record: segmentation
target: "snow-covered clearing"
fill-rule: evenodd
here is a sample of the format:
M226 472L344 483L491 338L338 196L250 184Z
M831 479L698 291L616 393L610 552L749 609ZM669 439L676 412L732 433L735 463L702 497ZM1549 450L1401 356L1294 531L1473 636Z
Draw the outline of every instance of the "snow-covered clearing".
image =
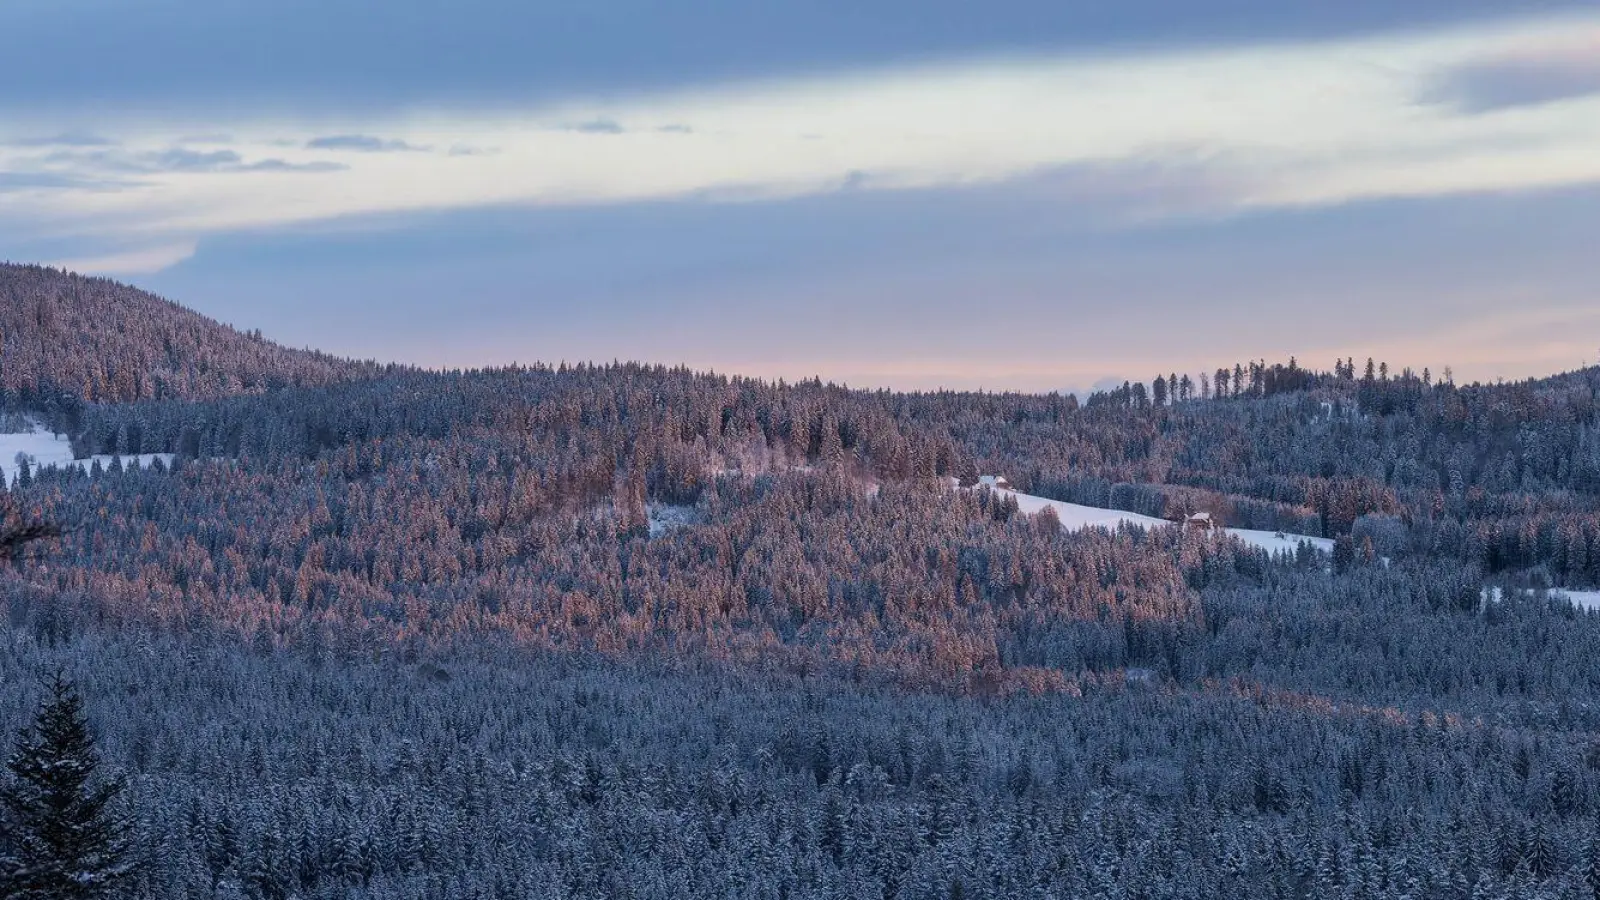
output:
M1600 610L1600 590L1570 590L1557 588L1550 591L1553 596L1561 596L1570 600L1576 607L1586 610Z
M1548 595L1553 598L1569 600L1577 609L1588 610L1600 610L1600 590L1574 590L1562 588L1549 588ZM1489 586L1481 589L1481 596L1484 604L1505 602L1508 593L1507 589L1497 586ZM1530 595L1535 592L1530 588L1512 589L1520 595Z
M1242 529L1222 529L1228 534L1237 537L1246 543L1262 548L1271 553L1285 552L1294 553L1301 542L1308 542L1316 549L1323 552L1331 553L1334 545L1333 539L1315 537L1290 533Z
M103 467L109 466L115 456L103 455L75 461L68 441L35 424L31 431L18 433L0 433L0 470L8 486L14 484L20 472L17 460L19 455L27 458L30 468L34 470L67 466L76 466L85 471L90 471L94 462L99 461ZM147 467L158 459L170 466L174 454L140 454L121 457L124 466L129 466L136 460L141 467Z
M1149 528L1175 525L1170 521L1129 512L1085 506L1021 493L997 485L997 477L984 475L978 481L999 494L1015 498L1020 511L1030 514L1035 514L1047 508L1052 509L1065 528L1075 531L1090 527L1113 529L1124 523ZM1219 527L1218 530L1271 553L1294 553L1302 541L1310 542L1319 551L1331 552L1334 543L1331 539L1284 533Z
M672 529L698 523L701 519L699 511L695 506L653 503L647 507L647 520L650 538L657 537Z

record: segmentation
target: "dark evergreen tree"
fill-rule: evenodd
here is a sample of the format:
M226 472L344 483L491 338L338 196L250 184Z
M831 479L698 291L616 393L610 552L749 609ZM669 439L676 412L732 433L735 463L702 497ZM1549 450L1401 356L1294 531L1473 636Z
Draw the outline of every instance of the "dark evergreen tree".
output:
M70 900L113 896L132 873L129 840L131 822L118 808L123 781L98 777L99 761L78 690L59 673L48 683L49 694L31 725L19 734L16 750L7 762L8 777L0 792L5 858L0 868L0 895L18 900Z

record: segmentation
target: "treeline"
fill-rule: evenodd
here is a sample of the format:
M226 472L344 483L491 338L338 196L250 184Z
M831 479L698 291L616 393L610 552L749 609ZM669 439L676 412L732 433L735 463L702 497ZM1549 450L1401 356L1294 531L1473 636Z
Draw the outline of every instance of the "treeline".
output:
M1264 360L1235 365L1232 369L1220 367L1212 374L1203 373L1194 379L1187 373L1157 374L1148 387L1142 382L1125 382L1121 387L1091 393L1086 402L1086 406L1141 409L1175 406L1192 400L1258 398L1309 390L1327 381L1329 376L1302 369L1293 357L1286 363L1269 364ZM1335 377L1343 377L1345 362L1337 361Z

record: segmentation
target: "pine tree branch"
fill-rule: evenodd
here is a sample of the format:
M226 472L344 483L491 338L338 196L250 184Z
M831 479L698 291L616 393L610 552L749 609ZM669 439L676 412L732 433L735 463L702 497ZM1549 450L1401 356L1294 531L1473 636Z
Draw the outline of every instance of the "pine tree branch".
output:
M23 558L24 552L32 545L42 541L58 539L70 532L58 523L46 521L18 522L12 521L0 526L0 560L18 564ZM16 518L12 515L0 515L0 521ZM12 511L0 509L0 513Z

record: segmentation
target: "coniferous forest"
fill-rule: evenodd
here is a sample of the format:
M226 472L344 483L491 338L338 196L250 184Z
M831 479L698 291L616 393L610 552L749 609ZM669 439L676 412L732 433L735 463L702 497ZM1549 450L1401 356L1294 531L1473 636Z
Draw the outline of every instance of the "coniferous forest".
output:
M99 895L138 898L1282 898L1600 898L1600 618L1561 593L1600 588L1600 368L1492 385L1365 360L1231 362L1206 373L1168 372L1090 396L865 391L817 381L771 382L635 363L434 372L284 348L131 288L39 267L0 266L0 431L48 430L93 465L46 467L0 458L0 526L35 536L0 562L0 724L10 738L74 685L127 847L122 874ZM977 480L1001 474L1022 494L1173 520L1204 512L1225 527L1075 528ZM1229 535L1229 527L1332 540L1272 554ZM4 820L0 872L21 853L15 820Z

